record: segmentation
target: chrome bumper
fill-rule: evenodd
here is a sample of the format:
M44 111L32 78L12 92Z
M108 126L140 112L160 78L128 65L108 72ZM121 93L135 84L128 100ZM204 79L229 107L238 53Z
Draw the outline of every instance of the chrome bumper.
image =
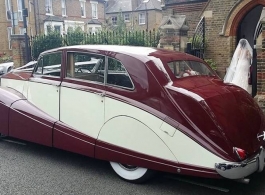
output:
M261 146L260 151L257 155L250 159L247 159L241 162L236 162L216 163L215 166L215 170L222 176L229 179L241 179L255 172L259 172L263 171L264 165L265 151L263 147L262 148Z

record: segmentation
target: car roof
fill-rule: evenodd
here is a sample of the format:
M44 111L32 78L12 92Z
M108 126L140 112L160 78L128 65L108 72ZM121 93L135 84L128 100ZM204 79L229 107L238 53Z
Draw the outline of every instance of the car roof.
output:
M173 56L174 54L174 58L179 59L193 60L197 61L201 61L200 59L194 56L182 52L163 49L149 47L135 46L131 46L111 45L77 45L75 46L70 46L62 47L46 51L41 54L42 55L46 53L54 52L58 51L67 50L82 50L93 51L93 50L119 53L124 54L141 59L144 61L149 60L150 60L149 56L162 57L166 57Z

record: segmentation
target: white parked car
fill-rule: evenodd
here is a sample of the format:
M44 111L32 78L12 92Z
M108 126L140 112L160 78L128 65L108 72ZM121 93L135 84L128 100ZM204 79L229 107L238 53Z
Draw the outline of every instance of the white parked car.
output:
M7 62L5 63L1 63L0 66L0 75L2 75L6 73L11 71L13 69L14 63L12 62Z

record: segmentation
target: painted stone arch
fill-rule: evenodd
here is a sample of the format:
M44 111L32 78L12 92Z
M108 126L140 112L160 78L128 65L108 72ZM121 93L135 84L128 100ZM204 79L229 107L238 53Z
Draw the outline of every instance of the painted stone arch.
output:
M264 5L265 7L265 1L263 0L242 0L237 2L231 10L226 19L223 28L223 32L221 33L225 36L236 36L237 32L237 29L241 21L248 12L258 5Z

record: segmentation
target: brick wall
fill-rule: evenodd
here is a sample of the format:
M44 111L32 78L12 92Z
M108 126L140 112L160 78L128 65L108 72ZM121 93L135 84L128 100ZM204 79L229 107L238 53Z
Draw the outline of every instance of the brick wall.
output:
M66 13L67 17L64 17L64 20L79 21L80 21L84 22L85 26L85 30L87 30L86 25L87 22L92 19L92 8L91 4L89 0L86 1L85 6L86 16L85 18L81 17L81 10L80 1L78 0L66 0ZM44 33L44 20L49 16L47 15L46 14L45 5L45 1L43 0L38 0L38 8L39 16L37 20L40 26L41 31L40 34ZM61 0L53 0L53 15L57 16L62 17L62 9ZM98 2L97 11L98 9L98 19L101 23L105 23L104 4L100 2Z
M166 5L163 10L163 15L177 14L181 14L186 15L188 24L190 28L188 33L188 37L191 38L194 34L195 29L201 17L205 15L206 27L206 41L207 47L205 53L205 58L209 58L214 60L217 65L217 73L222 77L225 75L226 69L229 65L233 54L236 47L236 36L228 34L234 29L238 27L233 25L233 21L237 18L239 13L245 14L249 11L256 5L261 4L265 4L263 0L240 0L242 1L234 0L210 0L207 2L181 3L181 0L173 0L170 2L179 2L175 4Z
M7 20L6 13L6 9L5 0L1 0L0 3L0 38L1 36L0 43L1 47L0 49L0 53L7 53L7 55L12 55L12 50L9 49L8 36L7 29L8 27L12 27L12 25L10 20ZM28 29L27 27L28 34L29 36L37 34L36 33L35 26L34 7L34 3L38 0L31 0L32 4L31 3L30 5L28 0L24 0L25 6L28 10L29 17L27 18L28 24ZM23 21L18 21L18 25L13 28L12 28L13 34L20 34L20 29L24 28L23 27ZM18 9L17 4L17 0L10 0L11 3L13 7L13 11L16 12L17 12Z
M12 42L12 53L13 57L14 67L17 68L26 64L25 42L24 37L23 35L13 35L11 36Z
M33 35L44 33L44 24L43 20L47 18L45 7L45 0L30 0L31 4L29 6L29 0L24 0L26 9L28 8L29 17L27 18L28 22L28 26L27 31L29 36L35 36ZM1 36L0 43L1 47L0 48L0 54L6 53L6 55L12 55L12 50L9 49L7 28L11 26L11 21L8 21L6 17L6 11L5 0L0 0L0 38ZM81 18L81 11L80 4L79 0L66 0L67 16L64 20L83 21L85 24L92 18L91 13L91 4L89 0L86 1L86 18ZM61 4L61 0L53 0L53 11L54 15L58 16L62 16ZM100 2L98 4L98 20L103 23L105 22L104 17L104 4ZM19 21L17 26L14 29L13 34L20 34L20 28L23 28L23 21ZM17 0L10 0L13 6L14 13L17 11ZM36 24L35 21L35 16L36 18Z
M206 36L207 46L205 54L205 58L215 59L214 60L217 65L217 70L218 74L222 77L225 75L226 69L230 64L231 59L233 52L232 52L235 48L234 44L235 40L236 39L232 37L228 37L220 36L221 32L227 16L229 13L231 9L235 4L237 0L221 0L223 1L216 0L212 0L208 5L205 10L207 12L212 12L212 17L206 17Z
M265 72L264 74L265 68L265 19L263 22L262 43L262 47L260 51L258 51L257 62L257 81L258 93L255 97L256 102L257 102L263 111L264 115L265 113Z

